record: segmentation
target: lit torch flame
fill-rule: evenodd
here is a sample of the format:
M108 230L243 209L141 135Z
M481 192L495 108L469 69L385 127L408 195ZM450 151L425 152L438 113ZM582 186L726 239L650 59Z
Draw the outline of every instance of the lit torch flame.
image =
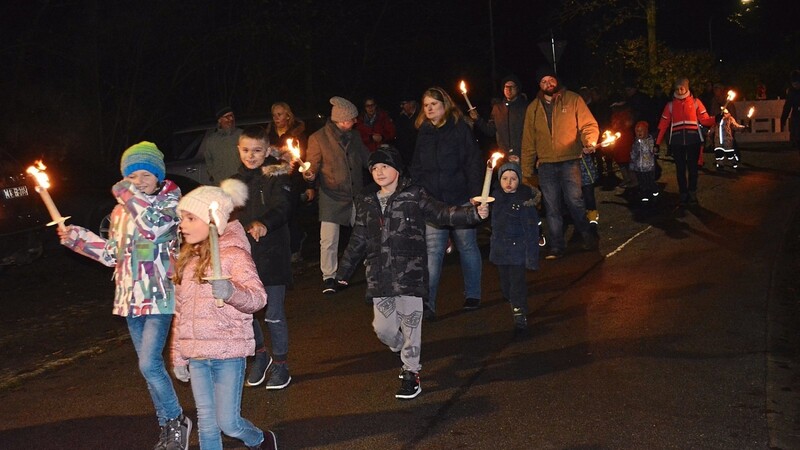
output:
M618 139L621 137L621 133L617 132L612 134L612 132L606 129L603 133L601 142L596 145L604 148L611 145Z
M736 94L733 90L729 90L727 93L727 101L729 102L733 101L736 96Z
M753 114L754 114L755 108L754 106L751 106L747 114L748 119L752 118Z
M286 144L292 155L299 163L300 165L298 169L299 172L302 173L309 169L311 163L307 162L303 162L300 156L300 151L299 144L294 142L294 138L290 138L286 140Z
M463 95L464 93L466 96L467 92L466 85L464 81L462 80L460 83L460 91L461 91Z
M33 166L27 167L27 172L36 178L37 184L44 189L48 189L50 187L48 175L44 171L47 167L40 161L36 161Z
M500 152L496 152L491 155L489 162L488 160L488 165L493 169L494 169L496 165L498 160L504 157L504 154Z
M51 216L52 222L48 223L47 226L57 225L60 230L66 230L66 227L64 223L70 216L63 217L58 210L51 197L48 191L50 185L48 176L44 171L46 167L41 160L35 162L34 165L27 168L26 172L34 177L36 181L36 189L45 205L46 208Z

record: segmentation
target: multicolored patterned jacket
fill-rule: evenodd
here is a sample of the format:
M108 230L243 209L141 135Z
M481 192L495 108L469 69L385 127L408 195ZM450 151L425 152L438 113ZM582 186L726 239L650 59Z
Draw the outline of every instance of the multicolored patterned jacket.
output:
M113 314L125 317L129 315L136 316L151 314L173 314L175 309L174 290L172 280L172 259L177 246L178 224L177 204L181 196L180 188L168 179L155 195L144 195L129 181L123 180L112 186L112 192L119 204L112 210L108 241L83 227L71 226L69 237L61 244L76 252L114 268L115 294Z

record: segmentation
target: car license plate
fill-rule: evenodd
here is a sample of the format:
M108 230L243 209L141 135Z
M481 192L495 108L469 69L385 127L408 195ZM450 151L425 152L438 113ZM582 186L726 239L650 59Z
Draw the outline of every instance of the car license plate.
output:
M28 196L28 191L27 186L19 186L21 187L4 188L3 191L4 199L8 200L11 199Z

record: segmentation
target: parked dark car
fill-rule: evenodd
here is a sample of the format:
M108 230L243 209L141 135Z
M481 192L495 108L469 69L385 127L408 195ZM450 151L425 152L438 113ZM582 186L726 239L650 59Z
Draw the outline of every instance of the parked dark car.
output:
M204 157L199 151L200 146L205 135L218 125L214 122L182 129L173 133L170 145L170 150L166 156L166 166L167 178L177 183L185 194L200 185L206 185L213 184L209 178ZM243 129L252 126L259 126L266 127L272 120L264 117L256 117L237 120L236 126ZM306 126L306 133L310 135L324 124L328 117L320 116L314 116L311 120L304 119Z
M0 270L7 265L28 263L39 257L43 253L42 236L46 224L50 221L39 196L35 190L35 179L25 173L26 167L23 163L17 160L4 150L0 150Z

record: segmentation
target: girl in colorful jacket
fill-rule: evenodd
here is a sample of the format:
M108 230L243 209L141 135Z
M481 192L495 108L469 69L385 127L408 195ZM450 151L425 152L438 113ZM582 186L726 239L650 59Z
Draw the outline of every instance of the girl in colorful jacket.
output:
M77 226L68 226L58 231L62 245L80 254L114 268L115 294L113 314L126 318L132 341L138 357L139 368L146 381L162 432L155 449L187 449L192 422L183 413L162 357L163 352L175 308L173 290L171 257L177 241L178 221L176 208L181 195L180 190L174 182L164 179L165 171L163 155L153 143L144 141L128 148L121 157L121 171L124 178L110 189L119 203L112 212L108 239L104 239L85 228Z
M266 305L267 296L250 253L250 246L243 227L237 219L228 223L231 211L238 206L243 206L247 198L247 186L239 180L224 180L220 187L204 186L197 188L184 197L178 205L181 220L180 229L183 241L177 260L174 279L176 287L176 317L172 330L171 353L174 374L180 381L190 381L198 415L199 446L204 450L222 449L221 432L241 440L250 448L276 449L275 436L271 431L265 433L240 416L242 394L247 356L254 355L254 339L251 315ZM213 220L219 232L217 245L211 244L218 232L211 228L210 208L215 201L218 206ZM219 265L219 272L214 265L216 260Z

